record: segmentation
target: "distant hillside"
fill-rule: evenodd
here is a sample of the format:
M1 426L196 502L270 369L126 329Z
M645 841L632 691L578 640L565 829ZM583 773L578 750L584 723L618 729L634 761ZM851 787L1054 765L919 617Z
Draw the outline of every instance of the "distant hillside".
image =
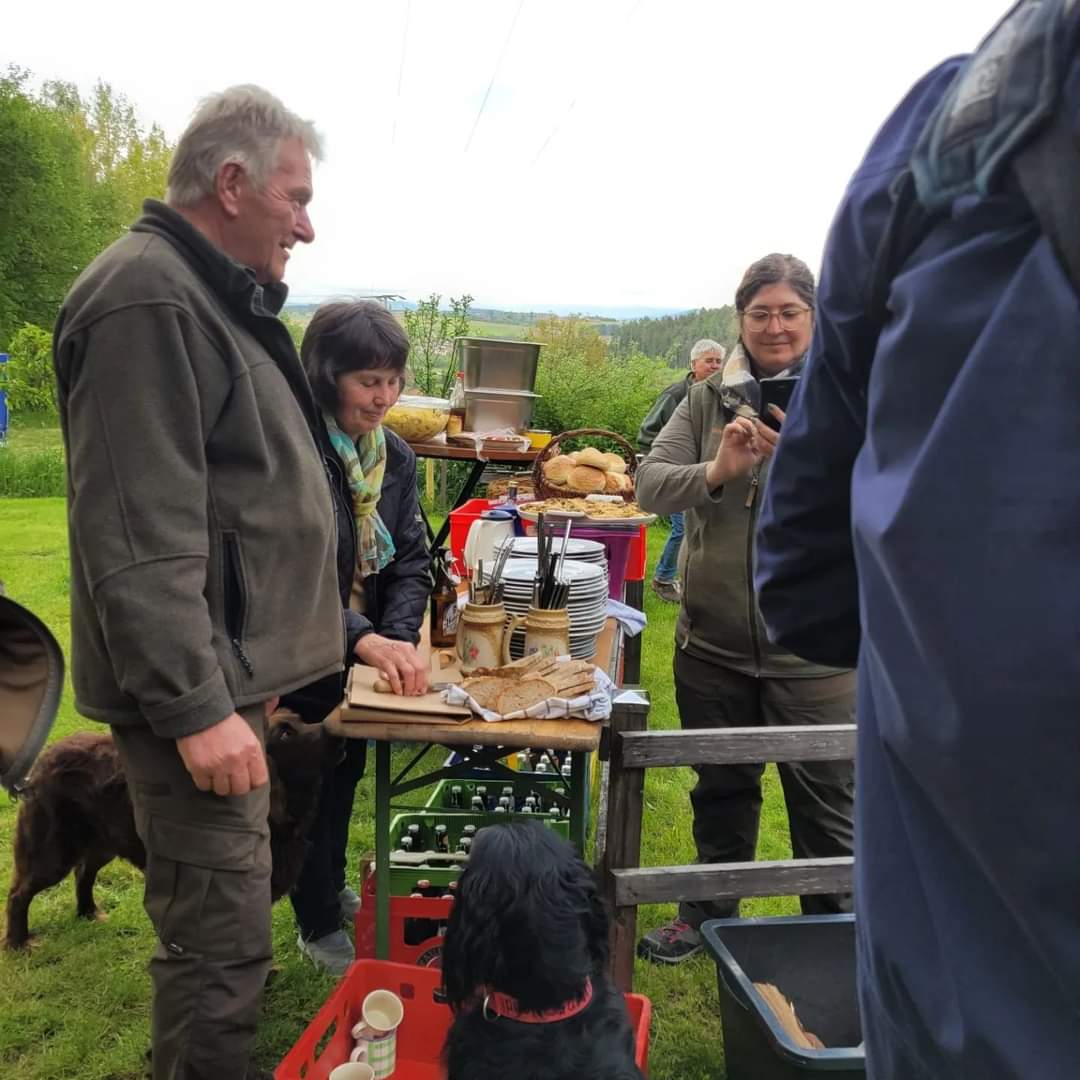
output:
M738 324L734 307L728 305L718 308L705 308L676 315L628 320L617 325L612 335L612 346L617 353L628 354L638 350L649 356L664 359L673 367L679 368L688 366L691 347L700 339L711 338L730 350L738 338Z

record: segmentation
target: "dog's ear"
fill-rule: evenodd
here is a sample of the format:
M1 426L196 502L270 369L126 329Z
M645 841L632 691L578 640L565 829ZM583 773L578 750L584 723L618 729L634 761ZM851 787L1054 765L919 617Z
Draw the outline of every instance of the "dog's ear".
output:
M266 754L270 792L269 820L279 822L285 821L287 817L288 802L284 784L281 782L280 775L277 765L272 755Z
M448 923L442 957L443 985L448 1003L455 1012L472 1005L478 994L494 982L503 944L499 930L500 917L505 914L506 898L489 876L470 866L462 874Z

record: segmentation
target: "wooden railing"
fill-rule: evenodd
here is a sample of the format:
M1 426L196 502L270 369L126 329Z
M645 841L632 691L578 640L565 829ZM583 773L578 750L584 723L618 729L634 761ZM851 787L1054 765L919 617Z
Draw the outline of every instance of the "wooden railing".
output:
M612 962L614 979L621 990L631 990L639 904L844 892L851 890L852 859L848 857L643 868L639 866L646 768L707 764L729 764L852 759L855 751L855 725L707 729L687 731L647 731L649 701L646 691L626 689L617 696L602 752L609 764L600 816L604 827L597 832L595 859L600 884L612 912Z

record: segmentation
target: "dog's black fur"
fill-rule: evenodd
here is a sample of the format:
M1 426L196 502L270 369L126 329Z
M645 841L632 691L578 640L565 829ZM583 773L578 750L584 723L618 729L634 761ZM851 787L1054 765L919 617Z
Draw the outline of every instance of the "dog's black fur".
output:
M449 1080L642 1080L634 1059L634 1040L625 1002L608 977L608 919L591 873L570 844L539 823L497 825L479 831L449 919L442 958L444 991L455 1016L444 1047ZM582 998L587 978L592 980L593 998L588 1007L573 1017L552 1023L533 1024L502 1018L485 1019L482 1003L486 992L498 991L515 997L523 1010L545 1013Z
M21 948L29 940L28 909L34 897L75 870L78 916L100 919L92 891L99 870L118 856L142 870L145 866L145 849L137 834L133 810L116 745L108 733L81 732L56 741L38 758L17 816L14 845L14 868L7 906L6 948ZM266 747L271 783L269 820L273 863L271 890L274 901L292 889L299 876L305 856L306 836L316 812L324 769L340 751L340 742L325 735L321 724L306 724L288 714L276 714L269 723Z

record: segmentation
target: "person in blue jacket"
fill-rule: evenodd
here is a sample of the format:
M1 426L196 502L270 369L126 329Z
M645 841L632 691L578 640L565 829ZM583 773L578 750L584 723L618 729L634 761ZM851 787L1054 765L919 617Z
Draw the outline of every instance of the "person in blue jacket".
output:
M945 200L945 210L890 283L887 317L875 320L868 285L891 206L890 187L911 160L932 112L969 68L954 58L923 77L887 121L847 189L828 240L818 297L818 321L807 367L785 422L760 518L755 582L770 638L812 661L840 665L858 660L856 895L860 1008L872 1080L1063 1080L1080 1075L1080 865L1075 834L1080 815L1080 489L1074 481L1080 449L1080 303L1051 245L1011 182ZM994 119L989 92L1014 95L1039 81L1024 65L1034 57L1063 57L1063 108L1075 131L1080 113L1079 7L1054 2L1021 15L1037 21L1056 8L1063 22L1026 56L1002 60L1014 22L951 100L973 121Z

